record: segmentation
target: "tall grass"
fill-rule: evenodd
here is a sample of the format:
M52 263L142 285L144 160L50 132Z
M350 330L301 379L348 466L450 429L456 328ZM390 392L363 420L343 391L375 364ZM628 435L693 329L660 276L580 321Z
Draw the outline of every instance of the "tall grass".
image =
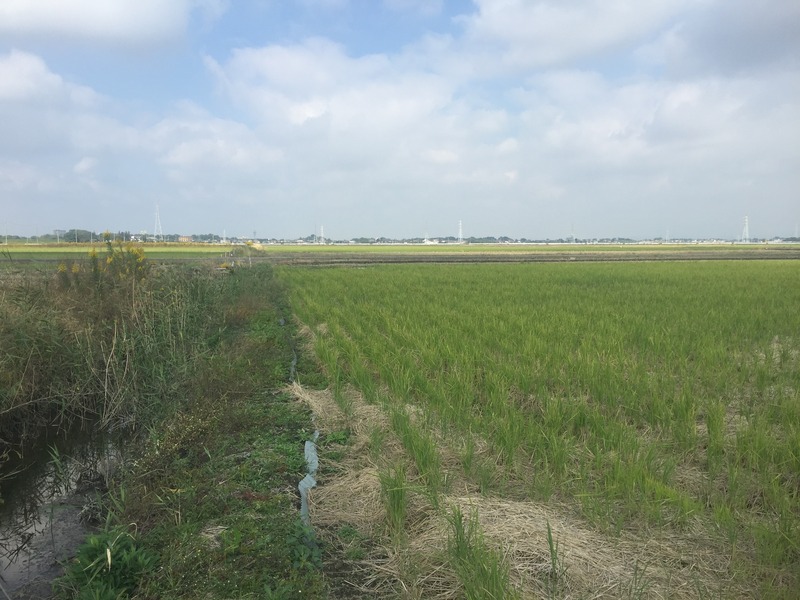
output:
M211 354L225 327L238 324L243 315L226 314L224 297L237 294L237 276L217 275L209 271L174 267L152 268L140 247L107 243L104 253L94 252L84 259L60 263L56 274L31 274L0 288L0 439L10 444L30 437L44 424L61 424L65 428L76 420L99 421L102 426L132 427L144 416L150 419L186 396L191 381L197 379L197 357Z

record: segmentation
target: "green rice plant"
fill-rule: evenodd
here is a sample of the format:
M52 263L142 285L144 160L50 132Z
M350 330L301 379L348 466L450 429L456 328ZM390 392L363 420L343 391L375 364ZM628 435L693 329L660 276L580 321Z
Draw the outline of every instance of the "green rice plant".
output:
M333 397L335 402L345 416L349 418L352 418L354 414L354 404L352 398L344 392L344 380L342 372L338 367L333 376L331 385Z
M545 587L548 598L557 598L561 597L566 589L566 578L567 568L559 554L559 541L554 539L549 521L546 522L547 531L547 542L550 561L550 567L545 578Z
M488 545L479 527L477 513L473 511L466 518L459 507L455 507L446 515L450 528L448 543L448 555L463 587L465 596L470 600L505 599L519 598L519 593L510 583L508 565L499 552Z
M415 448L418 471L436 472L425 465L429 441L440 435L479 435L489 443L507 475L540 498L553 493L574 502L594 525L610 531L646 527L682 528L691 520L714 523L716 510L729 540L765 524L774 535L796 530L800 515L796 508L800 465L799 341L800 295L795 261L489 265L389 265L368 269L283 269L279 276L289 283L296 312L313 327L325 320L341 353L343 375L371 401L414 407L414 434L405 432L402 416L392 425L408 450ZM737 571L766 575L777 567L784 576L800 564L791 546L769 558L736 554L744 564ZM475 478L480 465L466 447L461 459ZM699 469L701 477L683 477L684 468ZM778 525L782 519L795 523L791 528Z
M393 428L414 462L420 475L426 484L432 504L438 507L439 493L443 490L446 481L442 470L440 456L434 440L423 428L413 423L408 414L402 408L393 407L391 413L391 421Z
M462 467L467 475L471 475L475 467L475 445L474 436L467 434L463 440L463 449L461 455L461 459Z
M720 402L708 402L705 411L707 434L708 435L706 452L707 462L707 466L710 478L715 478L721 466L724 453L725 406Z
M630 581L628 585L624 590L624 597L633 600L639 600L646 597L648 589L650 588L650 582L647 578L646 573L647 569L647 565L642 565L637 558L634 562L633 573Z
M381 486L381 494L386 512L386 520L387 528L391 536L397 539L403 534L408 506L408 496L409 486L407 480L405 465L397 464L379 473L379 478Z
M377 461L381 454L382 454L387 435L386 429L378 425L374 425L370 430L368 446L371 460Z

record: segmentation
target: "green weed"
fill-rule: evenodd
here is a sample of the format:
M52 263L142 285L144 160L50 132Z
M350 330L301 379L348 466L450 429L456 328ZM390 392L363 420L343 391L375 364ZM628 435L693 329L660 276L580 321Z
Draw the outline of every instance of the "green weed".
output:
M137 589L140 579L153 571L157 563L157 557L151 552L137 544L136 538L125 530L112 529L103 533L91 536L79 549L76 556L67 566L64 577L57 581L56 588L59 597L68 598L114 600L118 598L131 596Z

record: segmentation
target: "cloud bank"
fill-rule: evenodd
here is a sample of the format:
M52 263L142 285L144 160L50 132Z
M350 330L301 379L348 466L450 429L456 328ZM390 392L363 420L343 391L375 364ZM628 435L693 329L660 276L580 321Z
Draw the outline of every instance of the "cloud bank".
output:
M753 234L791 235L800 216L800 151L795 139L800 116L800 11L792 1L772 0L759 7L743 1L567 2L478 0L455 11L446 4L388 0L370 18L395 22L402 13L410 43L365 52L351 18L361 9L356 3L302 4L287 19L287 34L254 44L245 16L269 17L270 5L214 2L118 2L113 10L101 2L72 1L69 18L57 20L53 2L8 2L0 8L0 38L15 43L0 56L0 192L8 199L7 217L15 228L30 230L44 213L52 219L41 227L146 228L153 205L159 204L166 230L247 232L279 237L306 235L322 224L328 237L453 235L460 219L467 235L505 235L530 237L611 236L734 237L748 214ZM25 45L44 33L86 39L100 47L113 37L138 44L181 39L192 48L171 100L149 103L147 79L134 97L109 95L101 78L81 78L81 71ZM328 25L309 34L309 14L327 15ZM196 16L212 24L204 39Z

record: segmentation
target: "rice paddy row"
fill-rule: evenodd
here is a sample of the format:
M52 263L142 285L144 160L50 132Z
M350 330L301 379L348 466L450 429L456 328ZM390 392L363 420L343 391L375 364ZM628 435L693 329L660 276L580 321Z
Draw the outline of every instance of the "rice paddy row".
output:
M471 265L389 265L364 269L281 269L280 276L291 284L295 312L315 333L315 349L330 378L332 394L346 413L349 385L357 388L368 402L384 407L393 432L401 442L434 510L451 510L440 503L454 481L453 466L442 459L441 439L457 439L458 468L486 498L567 505L581 523L607 536L643 536L690 533L725 553L726 571L700 589L721 596L752 595L789 598L800 582L800 338L800 265L794 261L678 263ZM386 464L380 474L387 490L402 490L403 469ZM399 529L402 500L387 494L387 529ZM469 518L450 516L456 534L470 531Z

